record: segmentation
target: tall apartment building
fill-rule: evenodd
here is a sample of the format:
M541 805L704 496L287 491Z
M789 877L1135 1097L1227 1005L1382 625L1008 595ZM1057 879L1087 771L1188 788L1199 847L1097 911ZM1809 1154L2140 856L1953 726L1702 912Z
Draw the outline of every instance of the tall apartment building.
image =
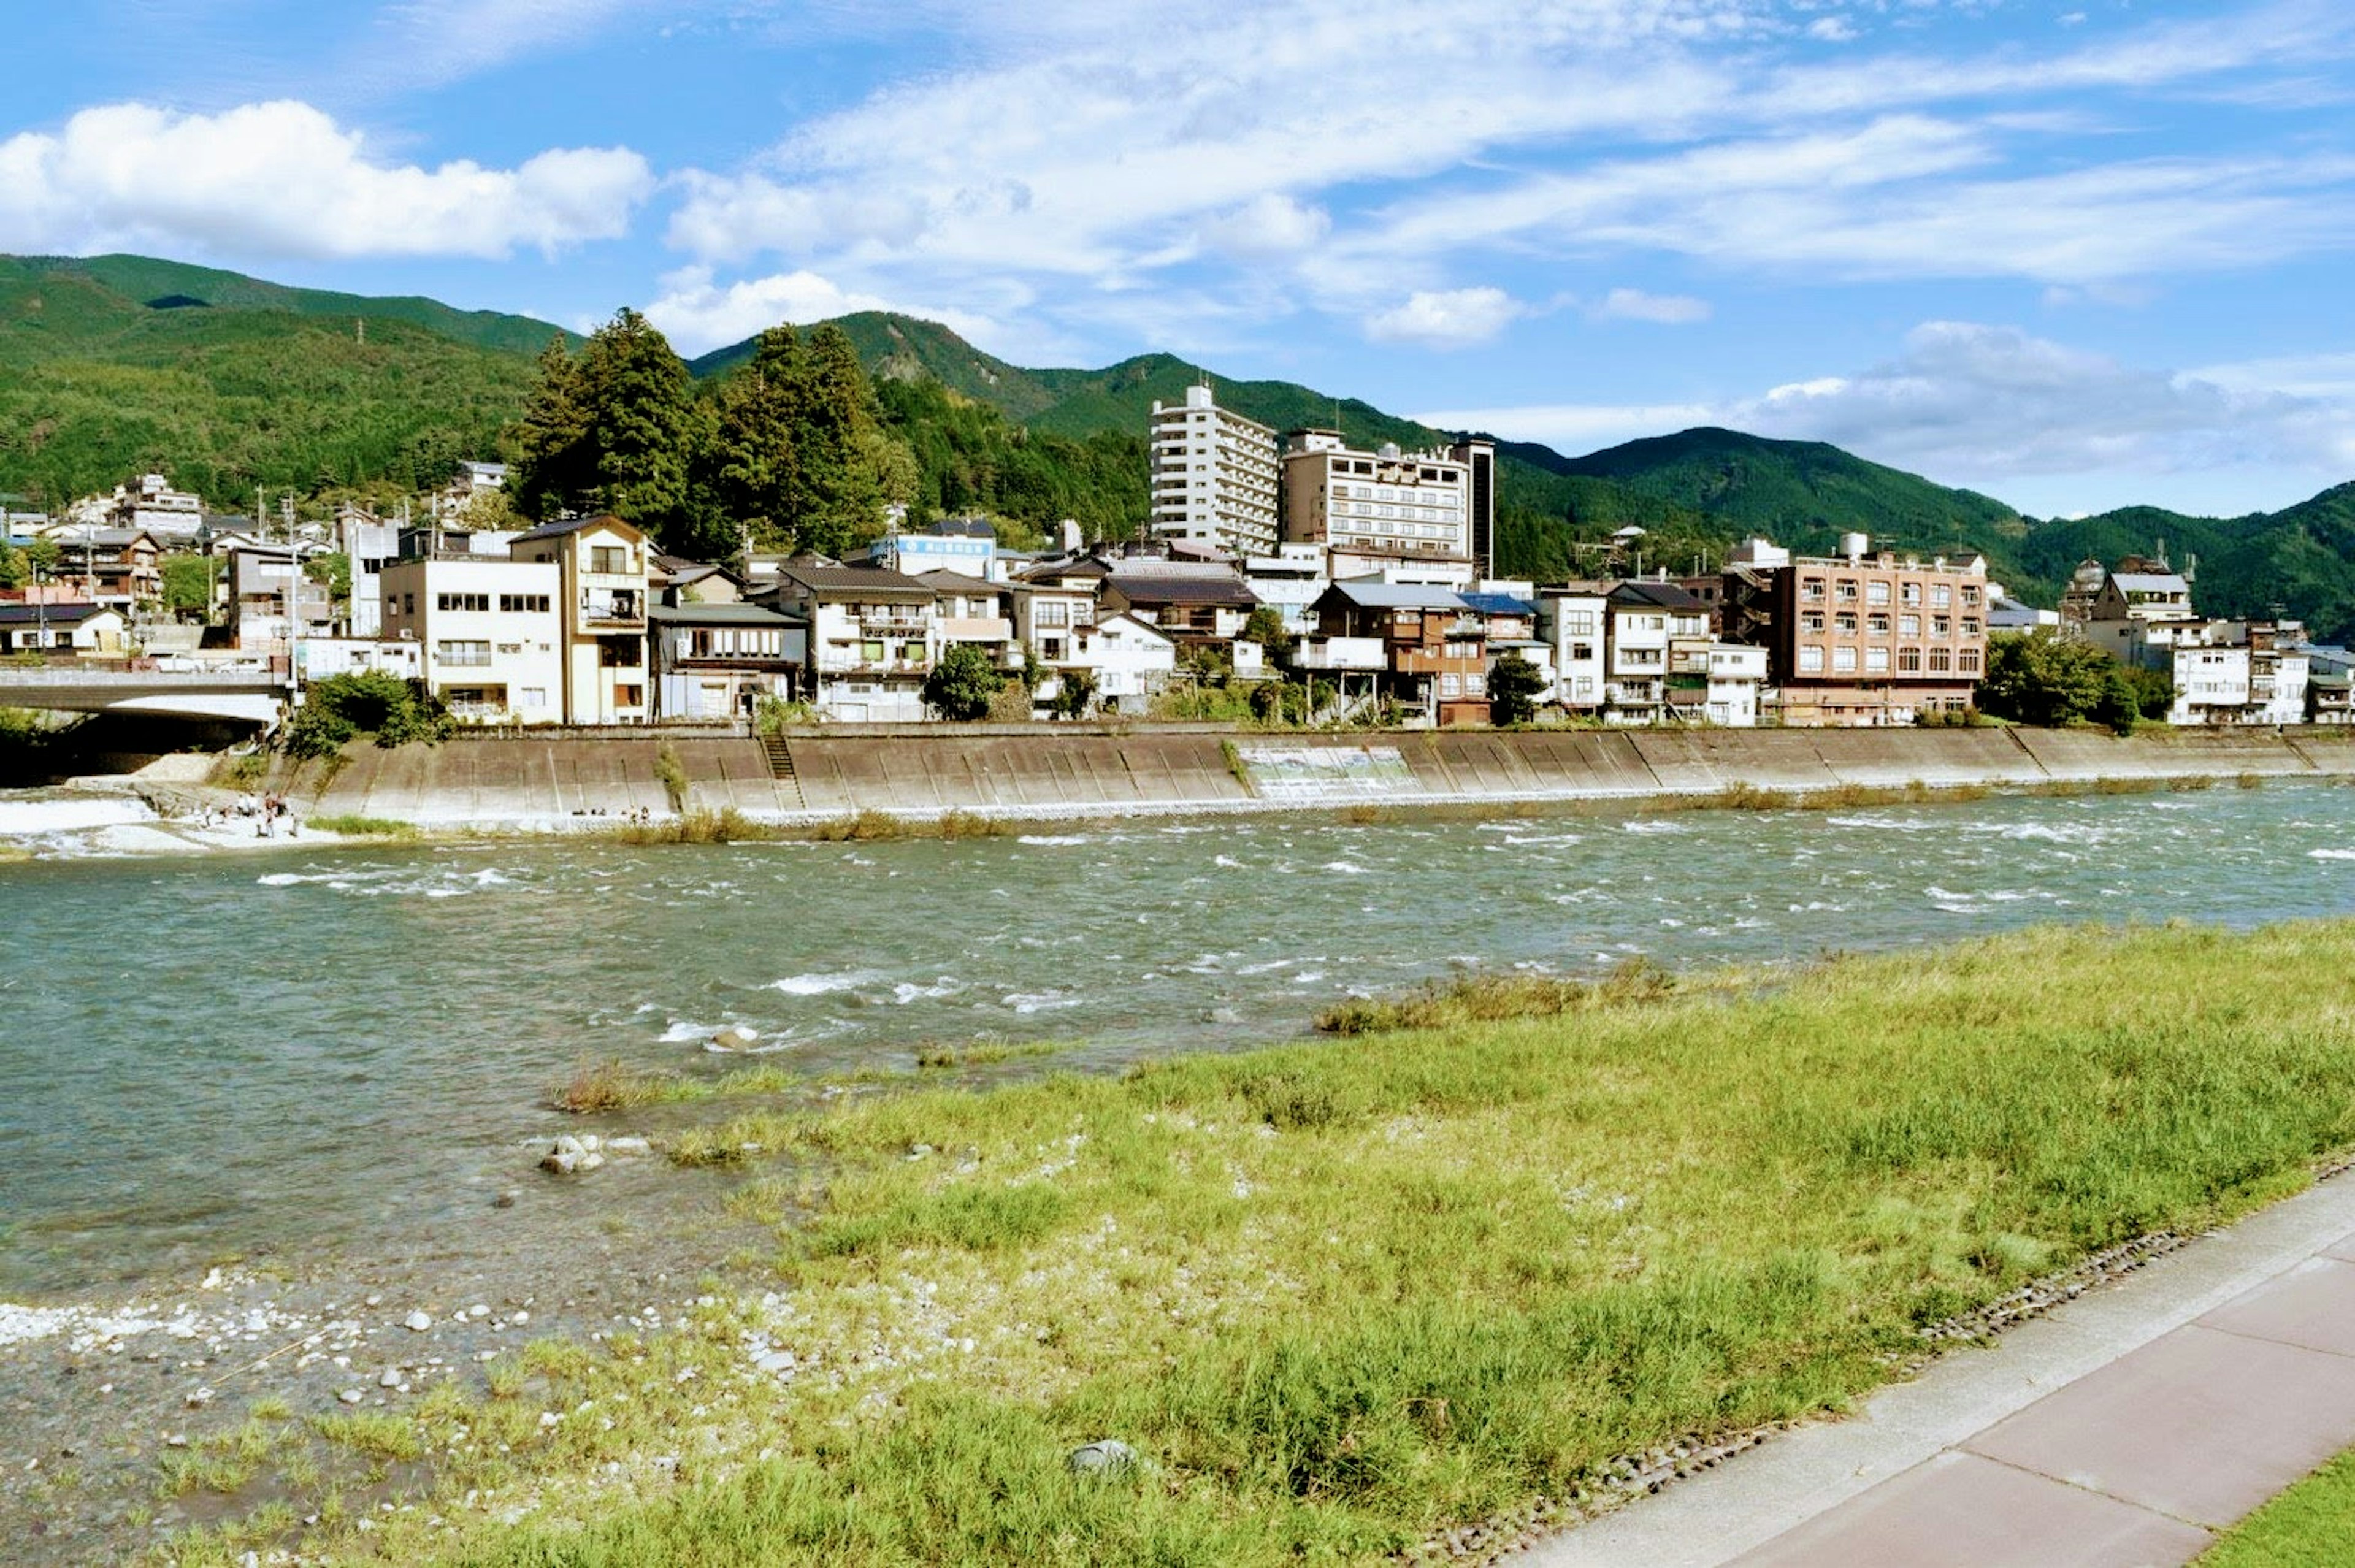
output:
M1211 389L1195 385L1180 403L1154 402L1150 437L1153 532L1160 536L1214 545L1239 556L1273 554L1278 533L1278 454L1274 431L1217 405Z
M1314 545L1329 550L1334 579L1377 574L1398 565L1444 569L1438 574L1464 589L1489 577L1493 558L1496 449L1486 439L1466 439L1440 451L1405 454L1393 443L1370 451L1350 448L1338 432L1310 429L1291 433L1284 458L1284 538L1287 543Z

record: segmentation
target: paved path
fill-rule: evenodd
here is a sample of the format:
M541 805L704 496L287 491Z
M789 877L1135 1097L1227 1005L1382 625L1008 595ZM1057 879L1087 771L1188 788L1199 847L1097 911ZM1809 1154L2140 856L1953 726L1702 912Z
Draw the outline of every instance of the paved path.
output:
M2355 1441L2355 1174L2324 1183L2002 1336L1993 1349L1959 1351L1866 1401L1854 1418L1806 1426L1537 1548L1522 1560L1549 1568L2145 1568L2194 1559L2222 1530Z

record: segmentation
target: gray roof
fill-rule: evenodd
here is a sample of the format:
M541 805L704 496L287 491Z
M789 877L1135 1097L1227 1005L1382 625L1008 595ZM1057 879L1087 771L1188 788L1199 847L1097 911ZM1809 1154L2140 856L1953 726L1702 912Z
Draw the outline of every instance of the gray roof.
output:
M1704 611L1708 606L1695 595L1673 582L1639 580L1628 580L1618 584L1609 594L1610 602L1615 604L1638 604L1675 611Z
M2123 592L2144 592L2189 593L2189 585L2179 574L2130 573L2112 573L2110 580Z
M1132 603L1257 605L1262 601L1239 578L1204 575L1132 574L1116 571L1107 580L1104 587Z
M994 595L1003 592L1006 585L993 582L967 574L943 569L937 569L914 575L914 581L937 590L964 593L986 592Z
M1338 595L1350 603L1361 608L1465 610L1467 606L1462 595L1452 590L1433 585L1388 583L1378 580L1337 580L1327 592L1326 596Z
M606 514L591 517L562 519L540 525L514 536L510 542L518 543L561 537L581 531L594 526L616 524L638 532L634 526L615 516Z
M882 569L834 566L796 565L784 568L780 576L815 594L836 598L866 599L882 598L930 602L934 592L914 577Z
M747 603L695 603L677 605L653 605L647 611L648 621L659 624L796 626L805 624L805 619L769 608Z

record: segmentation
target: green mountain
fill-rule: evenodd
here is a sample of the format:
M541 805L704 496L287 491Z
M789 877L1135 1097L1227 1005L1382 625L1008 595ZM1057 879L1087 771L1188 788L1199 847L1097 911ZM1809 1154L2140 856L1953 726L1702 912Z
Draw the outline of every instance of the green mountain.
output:
M890 313L860 312L834 319L850 338L869 375L879 380L933 380L954 394L995 407L1015 420L1028 420L1053 406L1058 397L1037 379L1041 373L1017 368L973 347L946 325ZM701 379L721 375L751 357L752 341L748 339L688 361L690 370Z
M0 489L51 504L110 487L132 473L158 468L224 507L243 509L257 485L311 494L340 488L400 492L437 485L456 460L496 451L533 379L531 357L558 329L519 317L459 312L429 301L377 301L288 289L177 263L110 257L87 261L0 258Z
M1858 530L1896 551L1926 557L1985 555L1997 579L2026 590L2042 581L2021 554L2033 524L2000 501L1867 461L1826 443L1776 440L1703 426L1670 435L1638 440L1576 458L1561 458L1544 447L1514 446L1514 454L1559 480L1560 528L1580 539L1599 539L1626 522L1637 523L1661 538L1646 541L1656 557L1671 560L1678 552L1715 555L1740 537L1761 534L1796 550L1829 554L1843 533ZM1523 546L1542 556L1552 544L1552 526Z
M400 321L421 326L453 341L487 349L536 354L555 336L578 344L578 336L534 318L487 311L464 311L420 296L372 297L279 285L229 272L129 254L93 258L30 257L0 259L0 278L14 274L30 279L87 279L114 295L155 308L282 312L293 315L333 318L343 323Z
M80 259L0 257L0 490L51 502L108 487L133 472L157 467L225 507L242 507L254 487L397 493L436 484L456 458L497 453L534 380L533 357L559 329L527 317L457 310L426 298L381 299L287 287L226 272L130 255ZM1985 554L1995 575L2025 597L2050 603L2080 559L2165 550L2179 563L2199 557L2198 602L2221 614L2301 614L2324 636L2355 636L2355 484L2275 513L2214 519L2138 507L2092 517L2037 522L1998 500L1866 461L1831 446L1699 428L1572 458L1535 443L1500 443L1499 569L1550 580L1594 571L1607 560L1594 547L1628 523L1645 528L1643 563L1683 567L1754 532L1803 550L1828 550L1851 529L1913 554ZM1143 355L1103 368L1020 368L975 347L945 325L888 313L860 313L838 319L879 387L886 425L917 458L920 503L937 512L978 507L1034 526L1068 515L1114 537L1139 525L1146 507L1144 434L1152 402L1178 400L1208 369L1170 355ZM1211 379L1221 403L1279 430L1336 427L1355 443L1427 446L1447 433L1295 382ZM750 355L748 342L693 360L697 376L715 383Z

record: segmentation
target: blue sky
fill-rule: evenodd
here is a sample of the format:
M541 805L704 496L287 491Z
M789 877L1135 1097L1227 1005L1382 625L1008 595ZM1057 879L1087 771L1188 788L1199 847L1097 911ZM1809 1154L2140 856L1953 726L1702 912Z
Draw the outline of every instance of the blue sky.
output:
M2355 475L2355 8L2339 0L1325 0L1188 8L1135 0L405 0L373 5L272 0L6 0L12 86L0 113L0 251L160 253L314 286L420 293L583 325L632 304L694 354L771 324L879 305L937 317L1016 364L1095 364L1167 348L1235 377L1274 377L1575 452L1706 421L1837 444L2050 516L2142 501L2226 514L2283 505Z

